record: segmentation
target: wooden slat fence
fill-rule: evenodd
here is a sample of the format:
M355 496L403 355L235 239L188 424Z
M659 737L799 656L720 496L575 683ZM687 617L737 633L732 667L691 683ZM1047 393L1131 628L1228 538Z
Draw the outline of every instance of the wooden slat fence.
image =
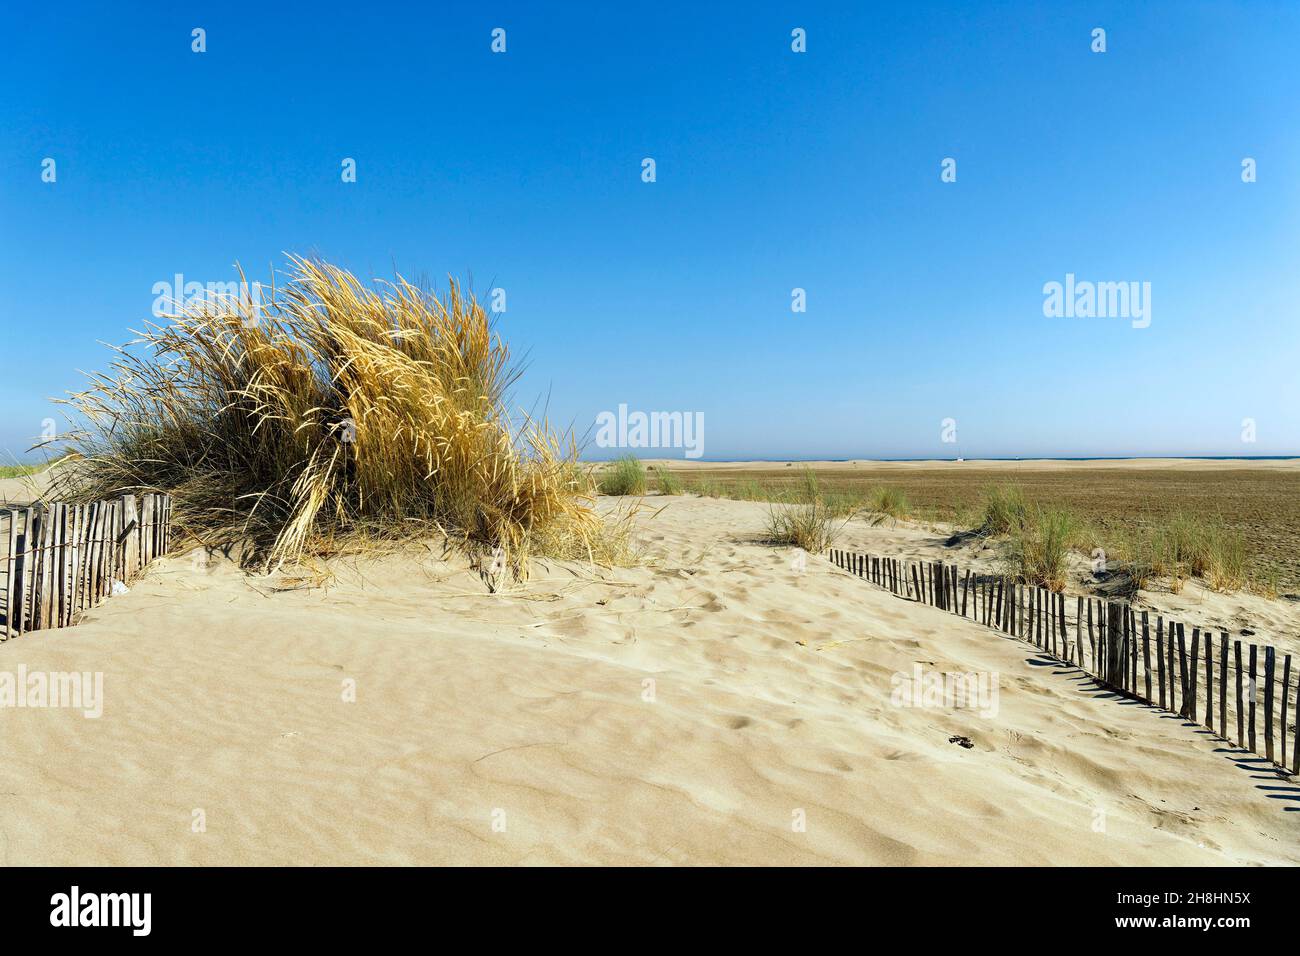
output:
M1300 667L1293 683L1291 654L1279 656L1274 647L1246 643L1247 663L1243 669L1243 643L1223 631L1194 627L1188 631L1184 624L1123 603L1080 595L1070 596L994 574L976 574L942 562L913 562L831 548L828 556L837 566L905 598L944 609L1022 639L1063 663L1079 666L1112 691L1179 715L1223 739L1264 757L1279 769L1300 774Z
M0 547L7 546L0 561L0 603L3 607L0 641L35 630L71 625L78 613L93 606L109 594L114 581L130 582L154 559L170 550L172 498L162 494L146 494L138 499L133 495L89 504L39 503L30 507L0 510Z

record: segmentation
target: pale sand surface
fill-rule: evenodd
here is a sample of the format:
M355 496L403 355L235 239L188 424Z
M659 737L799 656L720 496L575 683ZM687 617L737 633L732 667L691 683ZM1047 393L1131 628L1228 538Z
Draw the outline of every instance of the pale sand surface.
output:
M651 498L638 518L655 565L594 575L571 564L542 567L527 586L493 596L459 559L444 561L431 551L340 570L331 588L271 592L265 578L247 578L226 562L205 571L183 556L161 562L124 597L112 599L75 628L25 636L0 645L0 669L103 670L107 703L98 721L64 710L0 710L0 864L728 863L987 864L1294 864L1300 860L1292 807L1297 788L1225 753L1214 740L1150 709L1106 699L1075 671L1045 663L1027 646L935 609L903 602L812 557L802 575L791 570L791 552L756 544L767 506L746 501ZM891 677L919 663L930 670L999 672L998 713L891 706ZM190 832L195 809L206 814L206 833ZM356 679L356 703L340 699L347 678ZM806 812L806 833L791 830L795 810ZM947 742L954 733L970 737L973 750Z
M49 485L52 475L51 469L47 469L35 474L21 477L0 479L0 507L6 507L26 505L39 497Z

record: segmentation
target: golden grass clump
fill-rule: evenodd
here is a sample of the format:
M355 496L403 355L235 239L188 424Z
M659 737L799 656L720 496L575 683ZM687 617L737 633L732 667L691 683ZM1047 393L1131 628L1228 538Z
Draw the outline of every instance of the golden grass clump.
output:
M1244 537L1225 529L1219 521L1180 512L1175 514L1154 531L1152 547L1157 569L1171 578L1171 588L1176 591L1181 590L1183 580L1188 577L1201 577L1212 590L1223 591L1241 588L1247 584L1247 549Z
M596 557L608 550L572 445L530 418L513 426L505 409L505 394L517 375L483 308L454 281L443 298L400 279L368 288L343 268L291 256L288 282L275 290L259 314L234 296L215 297L178 309L166 325L149 324L136 342L118 350L111 373L92 375L90 388L67 399L82 427L64 440L84 460L61 471L62 493L82 499L160 490L173 494L177 527L207 541L217 534L252 540L269 565L335 549L343 539L376 541L440 530L475 550L496 549L514 574L525 575L531 551Z

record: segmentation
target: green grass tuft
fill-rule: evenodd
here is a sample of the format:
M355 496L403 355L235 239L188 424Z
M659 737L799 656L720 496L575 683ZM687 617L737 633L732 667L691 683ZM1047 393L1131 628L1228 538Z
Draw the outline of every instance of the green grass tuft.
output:
M1028 517L1029 509L1023 489L1014 485L988 487L984 490L982 512L978 530L983 535L1000 535L1010 533L1014 530L1023 527Z
M1020 579L1030 584L1042 586L1059 591L1065 587L1067 575L1067 556L1077 540L1078 524L1072 514L1066 510L1037 508L1028 512L1022 524L1011 530L1009 555L1012 570Z
M682 495L684 489L682 480L673 472L661 466L654 468L656 487L661 495L670 496Z
M842 505L827 502L821 491L816 475L805 467L793 504L772 504L769 509L766 531L768 539L775 544L799 547L810 553L820 553L832 545L853 513L845 514Z
M874 516L873 523L879 524L886 519L903 520L907 518L911 512L911 506L905 494L899 489L889 486L879 486L872 489L868 496L865 510Z
M644 495L647 489L647 474L644 464L634 456L628 455L614 461L601 472L599 479L599 490L601 494L611 496Z

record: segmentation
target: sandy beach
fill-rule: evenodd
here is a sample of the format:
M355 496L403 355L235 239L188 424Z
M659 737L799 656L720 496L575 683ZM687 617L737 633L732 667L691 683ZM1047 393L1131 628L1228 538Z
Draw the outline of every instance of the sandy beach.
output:
M765 504L689 497L650 498L637 513L644 565L608 572L568 562L539 562L531 581L491 595L462 559L429 547L362 562L336 561L322 581L247 576L225 559L163 558L124 596L110 599L70 629L35 633L0 645L0 670L102 671L103 716L53 709L7 709L0 779L0 864L600 864L1267 865L1300 863L1290 811L1300 789L1169 715L1116 700L1073 669L1050 663L1028 646L942 612L898 600L811 555L800 572L790 551L760 543ZM996 708L899 707L892 691L916 669L996 674ZM844 545L881 551L931 548L923 529L849 527ZM628 499L600 499L602 511L630 505Z
M1060 935L1295 941L1287 872L1300 865L1300 336L1295 259L1295 4L877 3L865 5L360 5L342 17L273 5L210 4L185 12L27 4L1 69L6 92L0 461L0 873L8 873L6 939L152 937L175 946L263 937L305 945L373 944L374 925L420 933L447 900L464 924L496 926L500 899L477 886L516 867L556 868L554 885L608 868L760 869L867 868L869 911L928 930L997 913L1016 938ZM529 931L575 906L564 891L511 897L511 924ZM260 135L249 104L270 104L277 135ZM625 875L600 873L612 903Z

